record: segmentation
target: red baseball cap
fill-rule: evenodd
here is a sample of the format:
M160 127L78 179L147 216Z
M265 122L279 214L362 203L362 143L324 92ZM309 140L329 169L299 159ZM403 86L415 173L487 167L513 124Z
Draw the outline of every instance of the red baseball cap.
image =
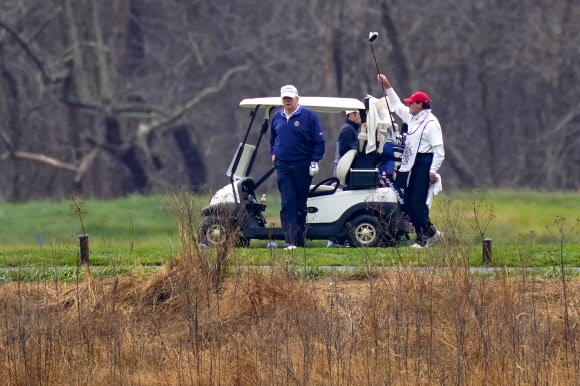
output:
M411 97L404 99L404 103L410 104L414 102L420 102L427 103L430 101L428 95L423 92L419 91L412 94Z

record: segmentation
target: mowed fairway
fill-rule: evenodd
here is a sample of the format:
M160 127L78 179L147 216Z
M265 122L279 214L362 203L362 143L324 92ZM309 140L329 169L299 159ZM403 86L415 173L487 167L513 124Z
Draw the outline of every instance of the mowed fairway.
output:
M431 210L435 225L465 248L464 257L472 265L481 265L481 235L493 240L494 263L509 266L545 266L560 265L563 251L567 267L580 265L580 241L578 223L580 216L580 195L576 193L555 193L524 191L498 191L482 192L474 191L438 195ZM97 266L160 266L169 258L180 256L183 247L178 228L181 207L187 199L187 204L194 216L194 229L201 220L200 210L209 203L209 196L170 194L166 196L136 196L108 201L88 200L82 204L83 225L90 238L91 264ZM72 200L65 200L58 202L33 202L18 204L0 204L0 266L43 265L56 265L75 266L78 256L78 235L82 233L78 214L71 209ZM293 254L292 260L311 265L392 265L402 261L409 265L424 266L433 263L432 253L420 253L405 247L414 240L413 234L410 241L402 240L401 248L355 249L327 249L325 240L309 241L306 249ZM265 240L253 240L249 249L236 249L231 259L237 264L266 264L274 255L286 260L281 250L267 251ZM279 195L268 193L268 206L265 214L269 224L278 225ZM524 249L526 257L522 258Z
M474 224L471 217L475 205L480 202L481 215L485 217L490 210L494 214L485 236L492 238L494 242L505 243L512 243L531 232L535 233L538 243L554 243L554 223L559 218L564 219L566 228L576 226L580 218L580 192L546 192L524 191L488 191L486 192L466 192L451 194L442 194L436 198L433 209L435 218L441 215L442 199L447 200L462 207L463 211L470 219L469 224ZM575 243L580 242L577 237Z

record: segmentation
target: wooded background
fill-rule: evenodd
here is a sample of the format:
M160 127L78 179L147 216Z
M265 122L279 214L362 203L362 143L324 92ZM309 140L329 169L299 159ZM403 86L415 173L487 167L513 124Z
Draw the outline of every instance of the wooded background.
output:
M580 188L580 22L580 6L572 0L489 1L307 0L288 2L247 0L0 0L0 201L18 202L34 199L62 199L74 190L92 198L107 198L136 193L154 193L171 186L189 185L197 190L206 183L217 189L228 182L225 172L248 124L250 112L237 106L244 97L278 96L281 85L294 84L302 96L380 97L382 93L368 39L369 31L379 31L379 37L373 44L381 71L387 75L401 98L420 88L433 99L433 111L443 127L446 156L441 172L445 189L490 188L519 188L573 190ZM320 114L328 146L317 180L331 175L337 130L345 116ZM268 169L267 146L262 146L262 163L254 169L258 174ZM273 177L264 188L276 190Z

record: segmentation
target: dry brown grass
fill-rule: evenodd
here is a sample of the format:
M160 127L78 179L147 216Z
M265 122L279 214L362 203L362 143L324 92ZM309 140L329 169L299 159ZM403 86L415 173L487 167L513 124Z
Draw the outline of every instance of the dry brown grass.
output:
M578 336L580 281L568 281L564 298L563 282L509 277L500 274L478 277L461 268L437 269L427 272L409 268L374 270L372 278L357 281L336 277L316 281L308 280L282 265L273 264L271 269L238 270L216 285L216 279L190 256L172 261L161 271L149 277L100 280L90 279L80 283L10 283L0 287L0 377L6 385L383 385L510 385L514 384L571 385L580 383Z
M367 278L352 280L345 275L310 281L297 267L287 263L288 251L272 252L272 262L269 268L244 268L231 266L232 247L239 237L233 231L224 247L198 250L199 207L187 192L178 192L164 204L181 233L182 258L170 260L160 271L147 277L92 278L72 284L57 281L32 284L14 282L0 286L0 384L9 385L365 385L580 385L579 311L580 283L561 273L559 280L544 280L528 277L523 268L518 277L509 276L500 270L491 275L473 275L467 267L468 245L457 231L458 216L450 209L446 213L444 246L428 250L433 269L367 267Z

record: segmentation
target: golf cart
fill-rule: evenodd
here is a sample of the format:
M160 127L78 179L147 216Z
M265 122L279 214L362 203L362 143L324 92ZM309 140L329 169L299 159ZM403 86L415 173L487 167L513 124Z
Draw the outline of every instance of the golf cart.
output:
M364 156L364 148L375 131L359 134L360 150L352 150L343 156L338 164L336 177L329 177L310 187L307 203L307 225L305 240L332 240L341 245L356 247L395 246L399 240L411 231L399 207L400 198L393 186L383 185L377 167L358 169L351 167L355 157ZM230 241L239 246L249 246L250 239L267 240L284 240L283 228L269 226L263 214L267 205L258 201L260 186L275 172L275 167L270 168L264 175L256 179L250 176L256 160L258 148L268 131L270 116L273 110L282 106L280 97L261 98L245 99L240 103L240 107L252 109L250 122L243 138L226 172L231 182L214 194L209 205L201 211L204 218L200 228L200 241L208 246L218 246ZM353 98L300 97L300 104L319 113L343 113L347 110L369 111L363 102ZM259 112L263 112L263 121L259 129L256 142L251 144L247 142ZM269 147L268 136L265 141Z

